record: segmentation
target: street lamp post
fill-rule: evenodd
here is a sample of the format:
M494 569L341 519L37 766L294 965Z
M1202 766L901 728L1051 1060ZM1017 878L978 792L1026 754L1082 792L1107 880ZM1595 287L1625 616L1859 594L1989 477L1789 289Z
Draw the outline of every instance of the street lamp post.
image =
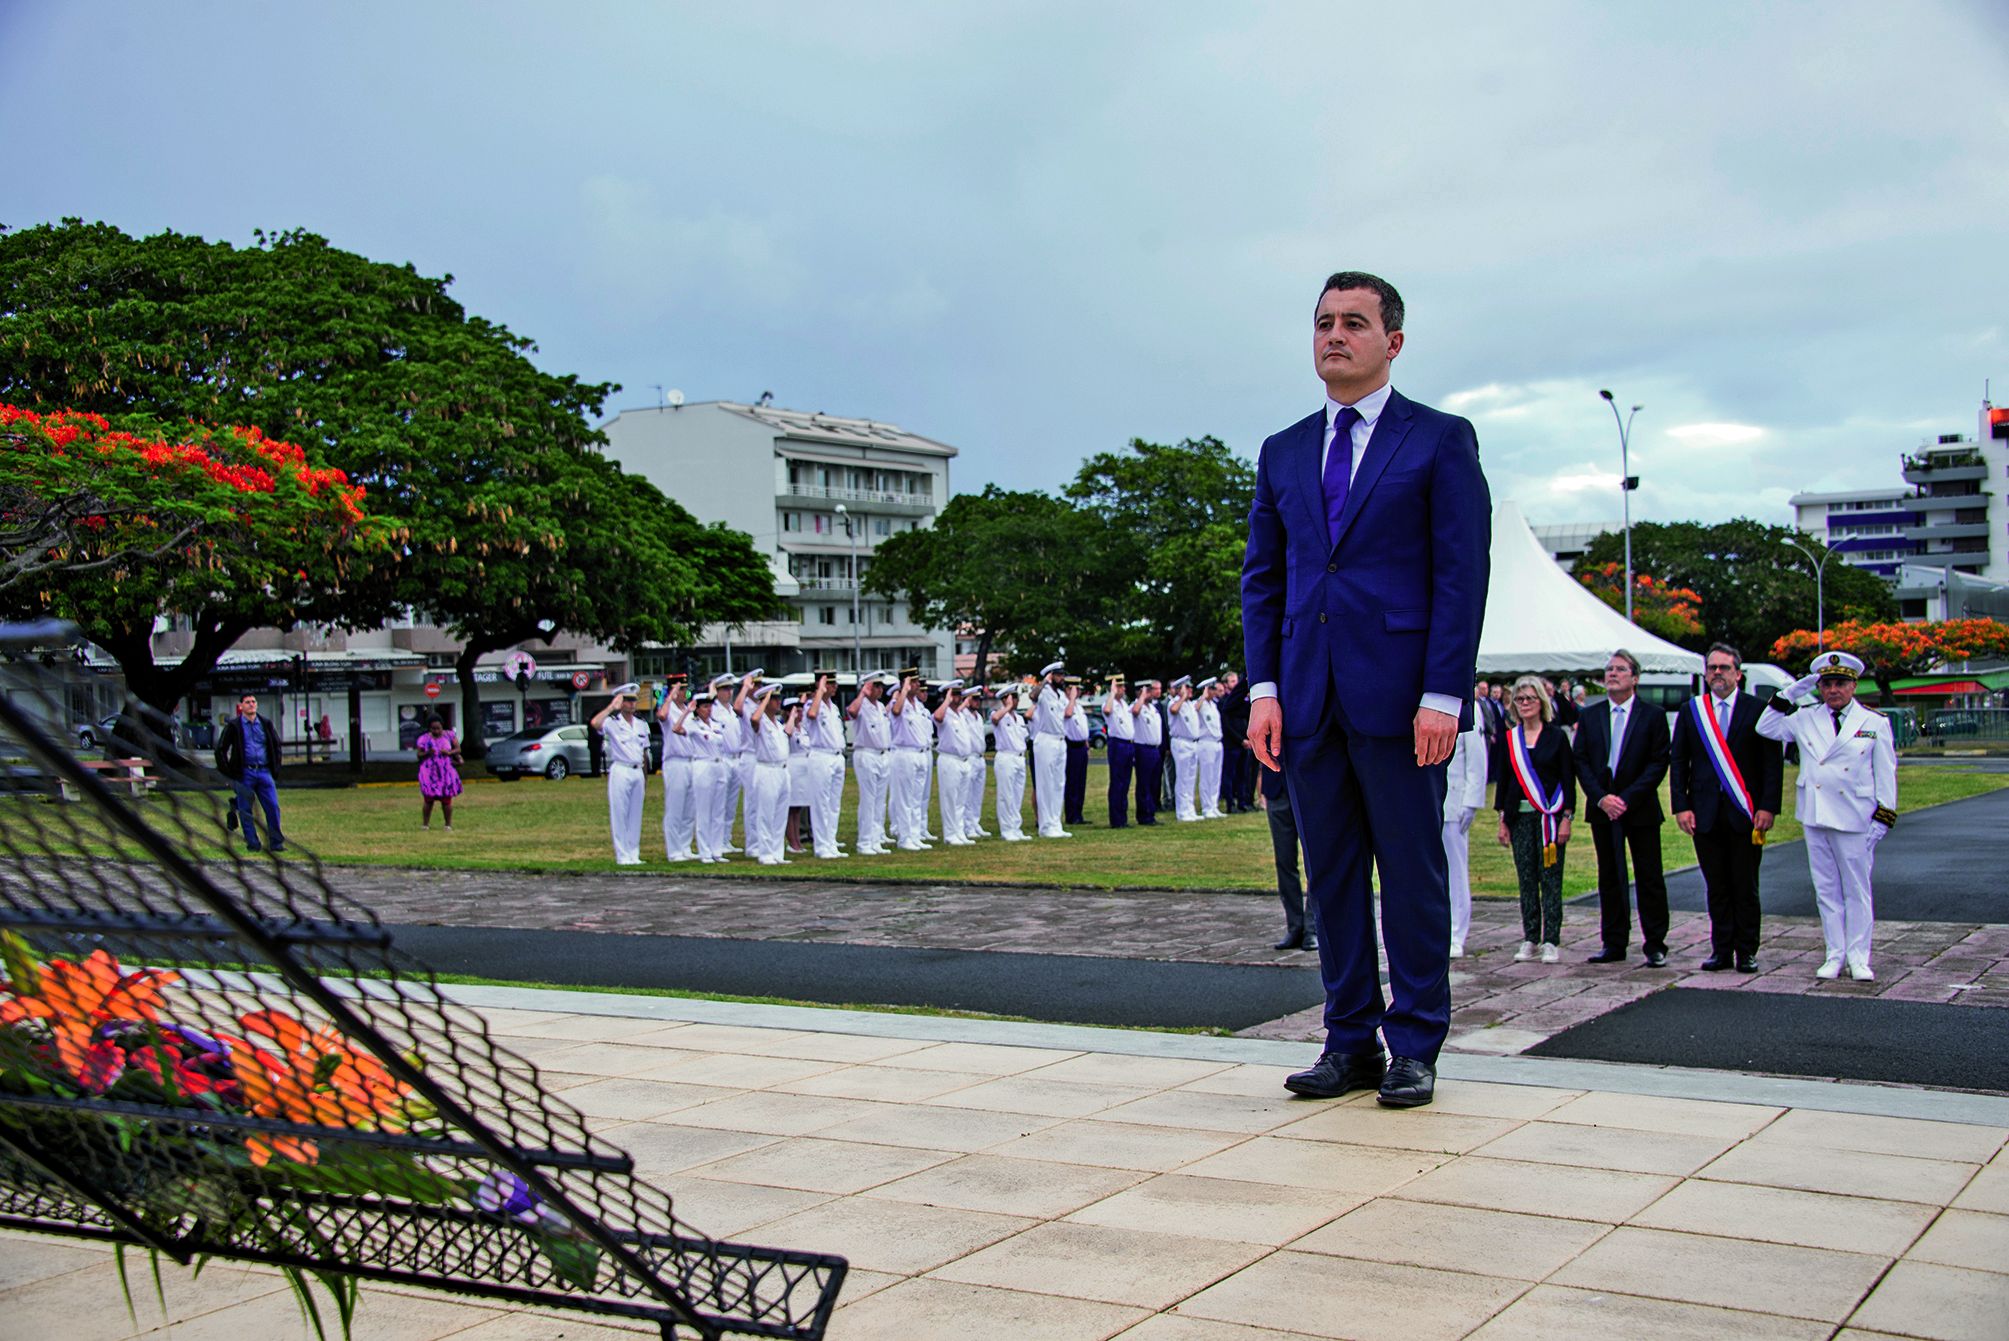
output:
M862 678L862 648L857 561L857 536L854 521L844 504L838 503L834 511L843 519L850 551L850 577L854 639L854 673Z
M1782 538L1782 543L1800 552L1814 568L1817 585L1817 652L1824 649L1824 594L1823 577L1825 564L1836 552L1831 549L1817 557L1810 549L1796 541Z
M1605 389L1598 393L1611 407L1619 429L1621 448L1621 487L1623 507L1623 525L1625 560L1625 615L1628 622L1632 622L1634 610L1634 588L1632 553L1630 535L1630 493L1637 488L1638 480L1629 472L1629 436L1632 419L1644 406L1636 404L1629 411L1621 420L1612 391Z

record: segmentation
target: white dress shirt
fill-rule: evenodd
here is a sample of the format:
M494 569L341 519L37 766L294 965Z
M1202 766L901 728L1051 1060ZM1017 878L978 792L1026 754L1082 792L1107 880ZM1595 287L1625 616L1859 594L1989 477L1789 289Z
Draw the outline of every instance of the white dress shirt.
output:
M1105 703L1104 712L1107 737L1112 740L1135 741L1134 719L1130 706L1120 698L1112 696Z
M889 712L884 704L869 698L859 700L854 744L856 748L870 750L885 750L891 747Z
M649 731L646 722L640 717L627 718L615 713L605 720L602 729L606 758L610 765L646 768Z

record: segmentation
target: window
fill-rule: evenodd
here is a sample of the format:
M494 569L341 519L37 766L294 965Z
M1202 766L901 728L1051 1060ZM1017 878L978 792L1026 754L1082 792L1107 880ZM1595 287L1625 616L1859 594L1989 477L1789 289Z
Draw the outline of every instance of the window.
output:
M819 608L819 622L824 625L833 625L835 621L835 607L826 605Z
M782 528L784 532L796 532L801 529L800 514L795 512L783 512L782 517Z
M880 517L874 519L874 534L878 537L885 537L891 535L891 523L889 518Z

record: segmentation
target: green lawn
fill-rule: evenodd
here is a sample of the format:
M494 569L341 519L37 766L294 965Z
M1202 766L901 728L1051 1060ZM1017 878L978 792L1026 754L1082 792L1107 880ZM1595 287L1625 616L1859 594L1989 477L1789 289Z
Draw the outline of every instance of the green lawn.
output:
M804 854L785 867L763 867L740 856L725 866L667 865L663 860L661 783L652 777L645 811L643 852L650 869L692 877L842 879L1140 888L1272 891L1275 877L1267 821L1261 813L1187 825L1163 815L1156 829L1077 826L1071 840L1007 844L993 838L968 847L822 861ZM588 779L502 783L475 776L457 803L454 832L443 832L437 813L430 833L419 830L417 784L372 785L349 790L301 790L281 794L287 835L330 861L424 867L572 871L613 870L603 783ZM1902 771L1902 810L1911 810L2009 786L2009 775L1917 766ZM1473 892L1502 898L1516 892L1510 857L1495 841L1491 812L1480 813L1471 836ZM1573 894L1594 887L1594 860L1582 818L1567 858L1566 888ZM1662 830L1668 869L1693 863L1691 843L1671 821ZM1087 815L1106 814L1106 769L1090 768ZM840 839L850 846L855 822L855 779L848 777ZM1800 828L1788 813L1775 831L1775 842L1797 838ZM985 827L995 830L987 792ZM1790 770L1786 782L1789 811L1793 780ZM1025 829L1034 829L1028 799Z

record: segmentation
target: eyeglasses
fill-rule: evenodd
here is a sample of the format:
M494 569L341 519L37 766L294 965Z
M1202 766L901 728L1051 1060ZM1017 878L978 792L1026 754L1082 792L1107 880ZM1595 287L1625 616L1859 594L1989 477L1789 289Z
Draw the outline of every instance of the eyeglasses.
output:
M1513 700L1516 703L1539 703L1540 699L1536 696L1530 695L1516 695Z
M1734 665L1721 663L1716 664L1710 664L1706 666L1706 670L1711 673L1720 672L1731 672L1737 669Z

